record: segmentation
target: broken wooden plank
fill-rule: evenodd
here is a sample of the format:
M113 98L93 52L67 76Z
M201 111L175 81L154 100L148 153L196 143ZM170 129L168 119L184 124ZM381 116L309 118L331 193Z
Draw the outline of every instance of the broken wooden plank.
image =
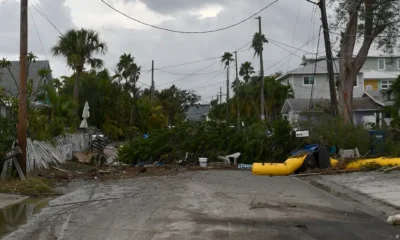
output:
M70 171L60 168L51 166L53 167L50 168L60 171L60 172L69 173L70 173Z
M386 173L397 170L400 170L400 166L394 166L396 167L392 167L384 170L383 172Z
M3 168L1 174L1 179L5 179L9 168L10 168L10 164L12 164L12 160L10 158L8 161L7 159L4 163Z
M98 170L99 174L111 174L111 171L107 170Z
M15 166L19 175L21 180L25 180L26 179L20 166L16 157L13 157L12 159Z

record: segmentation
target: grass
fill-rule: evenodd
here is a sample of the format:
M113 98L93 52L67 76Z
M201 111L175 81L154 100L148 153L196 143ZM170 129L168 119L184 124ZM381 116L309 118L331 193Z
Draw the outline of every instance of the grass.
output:
M53 194L56 192L53 188L54 184L51 180L35 177L31 177L23 181L15 179L10 180L0 181L0 192L3 193L10 193L26 195L35 196L39 196L49 194Z

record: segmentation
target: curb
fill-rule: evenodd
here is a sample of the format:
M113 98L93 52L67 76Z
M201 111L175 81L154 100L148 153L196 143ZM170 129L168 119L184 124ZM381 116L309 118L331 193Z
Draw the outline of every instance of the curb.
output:
M396 214L400 211L400 207L395 206L387 202L371 197L366 194L350 189L333 182L323 179L319 177L312 177L305 177L301 179L294 177L299 181L309 185L327 193L351 205L355 209L362 212L378 217L386 222L388 216Z

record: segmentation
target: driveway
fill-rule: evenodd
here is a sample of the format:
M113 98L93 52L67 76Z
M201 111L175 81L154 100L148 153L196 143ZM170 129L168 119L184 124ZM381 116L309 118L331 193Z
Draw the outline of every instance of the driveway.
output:
M123 239L150 240L172 239L176 240L199 239L255 239L308 239L396 239L396 234L400 234L400 230L388 225L382 220L366 213L357 211L352 205L330 195L299 180L289 177L276 177L254 176L248 171L203 171L199 172L187 172L176 176L160 177L143 177L115 182L91 183L79 188L75 191L55 199L39 214L33 220L3 239L24 239L28 240L51 239L77 239L92 240L103 239L118 240Z

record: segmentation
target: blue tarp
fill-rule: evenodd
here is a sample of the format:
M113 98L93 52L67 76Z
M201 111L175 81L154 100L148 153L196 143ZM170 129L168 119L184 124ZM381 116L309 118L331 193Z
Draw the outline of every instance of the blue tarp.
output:
M313 152L318 149L319 145L320 144L306 144L308 145L304 145L304 147L296 149L291 152L291 155L294 155L300 152Z

